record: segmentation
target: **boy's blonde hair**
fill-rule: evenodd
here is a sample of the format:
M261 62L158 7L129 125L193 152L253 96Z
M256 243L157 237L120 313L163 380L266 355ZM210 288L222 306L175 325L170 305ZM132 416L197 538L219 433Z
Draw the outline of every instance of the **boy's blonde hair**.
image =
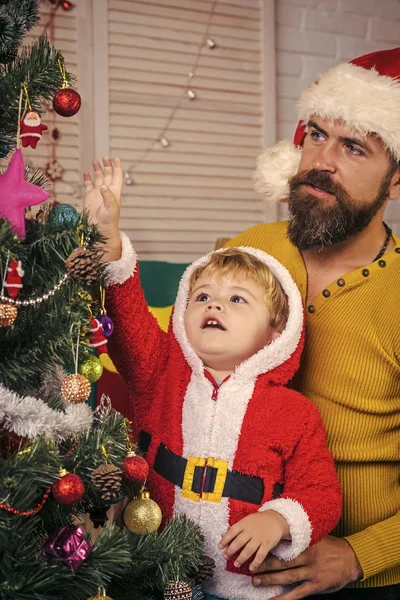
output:
M207 265L201 266L194 270L191 275L189 291L191 293L196 283L201 276L206 274L210 276L216 275L221 278L227 275L234 277L239 275L252 281L259 286L264 289L264 297L265 303L271 315L270 325L275 328L280 332L284 329L287 321L289 311L288 306L288 299L279 282L267 265L266 265L254 256L250 254L234 248L228 248L220 252L216 252L211 255L210 261Z

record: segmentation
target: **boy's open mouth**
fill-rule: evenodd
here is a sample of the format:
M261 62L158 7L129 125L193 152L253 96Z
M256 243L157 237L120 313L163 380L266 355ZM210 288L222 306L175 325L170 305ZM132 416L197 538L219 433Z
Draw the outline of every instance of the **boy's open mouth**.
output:
M226 328L221 324L219 320L214 318L208 317L206 317L203 321L201 328L203 329L210 328L215 329L219 329L226 332Z

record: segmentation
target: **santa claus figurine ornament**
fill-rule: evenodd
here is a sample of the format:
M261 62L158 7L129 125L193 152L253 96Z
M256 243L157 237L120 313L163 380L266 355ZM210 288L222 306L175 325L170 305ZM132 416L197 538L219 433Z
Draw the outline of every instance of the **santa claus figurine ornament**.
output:
M23 286L22 281L22 277L24 276L24 272L21 261L14 258L10 260L8 265L5 286L7 289L9 297L16 298Z
M25 147L30 146L35 149L38 142L42 136L42 132L49 128L45 125L41 125L41 115L38 113L30 110L25 113L22 120L20 124L21 130L20 139L21 137L22 146Z
M98 319L92 318L90 319L89 336L89 341L88 346L95 349L98 354L107 353L107 340L104 335L103 328L101 324Z

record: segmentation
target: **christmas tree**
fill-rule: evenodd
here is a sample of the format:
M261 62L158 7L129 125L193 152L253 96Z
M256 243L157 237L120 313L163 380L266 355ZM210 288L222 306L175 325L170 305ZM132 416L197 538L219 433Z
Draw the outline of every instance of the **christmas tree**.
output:
M87 404L92 384L102 375L101 355L105 351L113 326L105 312L99 234L86 217L67 204L48 203L43 174L26 172L21 146L40 144L42 112L50 101L58 113L67 116L79 111L80 96L70 85L73 80L64 65L63 56L42 37L29 47L19 48L24 35L38 20L39 0L11 0L0 3L0 104L3 117L0 123L0 155L8 161L7 170L0 177L0 593L1 600L111 598L123 600L130 598L201 597L198 585L213 569L202 553L202 537L198 527L183 517L174 520L158 531L163 516L144 488L148 469L145 459L135 454L128 421L114 410L107 396L94 411ZM124 513L104 527L111 512L118 516L124 503ZM37 213L28 217L27 208L36 205ZM92 533L84 526L89 521Z

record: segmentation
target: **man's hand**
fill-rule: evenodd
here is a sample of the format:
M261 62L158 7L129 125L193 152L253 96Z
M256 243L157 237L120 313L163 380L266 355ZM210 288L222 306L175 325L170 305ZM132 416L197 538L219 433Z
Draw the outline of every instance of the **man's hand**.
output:
M258 568L259 575L253 576L253 585L258 586L283 585L298 584L292 590L281 595L277 596L277 600L298 600L319 593L332 593L357 580L362 577L362 570L357 558L350 544L344 539L327 536L320 542L305 551L292 561L283 561L273 557L268 557Z
M94 182L88 170L84 172L85 195L84 202L84 208L89 214L89 223L97 225L98 229L106 238L104 261L115 260L120 259L121 249L119 230L119 224L121 197L123 182L123 174L119 158L115 159L111 162L107 157L103 157L103 168L98 160L93 160L94 178Z
M224 557L228 559L242 549L241 554L235 559L234 566L239 567L251 557L255 555L249 567L250 571L255 571L261 564L271 549L278 544L283 537L287 537L289 533L289 526L285 519L277 512L271 510L267 510L246 516L230 528L221 539L219 545L219 549L225 549L224 553Z

